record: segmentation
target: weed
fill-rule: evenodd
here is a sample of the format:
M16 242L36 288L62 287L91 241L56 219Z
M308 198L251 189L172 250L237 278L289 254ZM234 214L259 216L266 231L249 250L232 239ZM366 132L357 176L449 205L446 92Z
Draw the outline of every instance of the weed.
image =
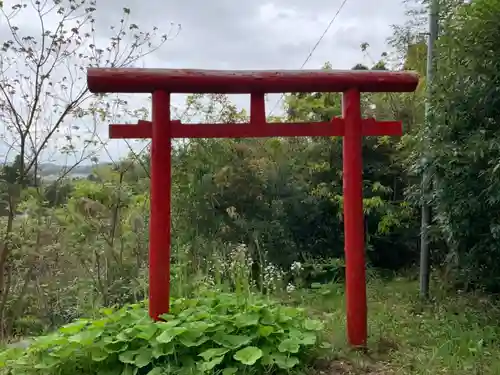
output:
M207 293L196 299L177 299L172 302L170 314L163 316L166 321L154 323L149 318L144 304L130 305L119 310L105 309L101 318L94 320L81 319L64 326L53 334L37 338L28 350L12 349L1 354L0 367L6 374L72 374L162 375L177 374L183 375L196 374L272 374L291 369L299 369L307 362L313 348L317 347L318 334L323 328L322 321L308 318L304 309L289 307L263 299L242 297L237 294Z

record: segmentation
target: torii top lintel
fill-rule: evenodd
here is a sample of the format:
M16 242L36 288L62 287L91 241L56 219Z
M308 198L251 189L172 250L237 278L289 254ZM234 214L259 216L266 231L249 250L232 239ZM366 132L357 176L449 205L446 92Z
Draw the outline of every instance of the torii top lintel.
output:
M88 68L87 73L87 82L89 90L94 93L151 93L158 90L162 90L172 93L216 93L239 94L265 93L306 92L342 92L355 87L361 92L413 92L417 87L419 80L418 74L411 72L378 71L362 70L306 70L254 71L234 70L230 71L220 70L165 69L119 68Z

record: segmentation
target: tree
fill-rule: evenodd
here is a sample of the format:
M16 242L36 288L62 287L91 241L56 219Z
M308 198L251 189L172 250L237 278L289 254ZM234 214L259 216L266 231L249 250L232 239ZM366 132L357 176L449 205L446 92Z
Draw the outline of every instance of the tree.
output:
M97 6L95 0L69 0L65 2L47 0L33 2L29 5L23 2L15 4L9 9L2 8L3 21L12 37L1 45L0 66L0 119L4 126L4 143L7 150L14 150L20 161L16 180L8 183L20 189L7 188L9 213L1 234L3 238L0 249L0 332L4 332L9 289L13 285L8 283L9 256L13 250L12 234L17 207L21 198L21 192L27 185L26 177L31 174L36 176L39 162L44 152L55 152L72 155L76 164L93 156L93 150L100 145L95 135L98 123L112 116L114 111L121 111L127 102L114 102L105 96L92 96L85 85L85 72L87 67L123 67L132 65L145 56L158 49L170 38L169 34L161 35L155 26L149 31L141 31L138 25L130 21L130 9L124 7L117 26L110 26L107 32L110 39L102 45L102 34L98 35L97 30L103 31L94 18ZM15 24L22 18L27 20L34 13L36 17L33 27L39 27L36 32L21 29Z
M499 252L498 241L500 230L500 220L498 214L500 207L500 179L499 175L500 145L498 130L500 99L499 87L500 53L499 26L496 18L500 9L500 0L476 0L472 4L456 8L447 20L438 43L438 69L432 106L432 127L423 130L418 135L421 142L425 136L429 158L426 164L434 178L434 198L431 202L436 214L436 221L448 244L447 264L461 286L488 289L492 291L500 291L500 269L498 265Z
M25 172L26 170L24 163L25 162L21 155L16 155L13 162L11 164L7 164L3 166L0 176L0 179L6 183L12 185L19 183L24 186L28 187L36 185L36 178L33 171L29 171Z
M245 243L258 263L261 253L266 253L269 260L286 269L295 261L307 261L313 259L341 258L343 254L342 207L342 138L329 138L210 140L192 140L176 148L174 154L174 233L190 234L189 241L197 235L207 239L216 237L227 243ZM374 137L365 139L365 204L367 219L369 258L375 266L395 269L411 264L417 257L416 244L410 238L417 235L415 210L403 200L409 181L404 171L403 158L397 159L400 141ZM326 121L341 114L340 95L331 93L295 93L286 96L285 102L288 121ZM392 98L366 94L363 99L364 113L382 118L402 118L405 113L398 105L407 105L409 118L414 103L403 96ZM386 68L382 61L373 65L377 69ZM403 119L410 128L414 119ZM211 121L221 121L211 115ZM331 69L331 65L325 64L324 69ZM366 69L358 64L355 69ZM393 99L390 104L382 99ZM232 120L226 117L222 121Z

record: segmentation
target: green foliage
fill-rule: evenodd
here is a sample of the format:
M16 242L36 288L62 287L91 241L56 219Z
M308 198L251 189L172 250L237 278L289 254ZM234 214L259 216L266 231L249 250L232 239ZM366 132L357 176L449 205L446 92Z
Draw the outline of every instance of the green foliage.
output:
M238 295L214 293L206 294L195 299L173 299L170 314L163 316L166 321L155 323L151 321L143 304L130 305L115 311L108 309L103 310L103 316L95 320L81 319L62 327L56 332L46 336L36 338L28 350L10 349L0 355L0 373L11 374L89 374L228 374L243 373L250 374L273 373L301 366L308 357L312 348L316 347L319 333L324 327L321 321L308 318L303 309L288 307L257 298L247 299Z
M0 174L0 179L10 184L19 184L24 187L29 186L33 186L35 183L35 177L33 171L28 171L27 174L25 163L20 155L16 155L13 162L9 164L4 165Z
M449 246L449 251L446 255L458 281L465 287L484 287L493 291L500 291L500 269L498 261L500 250L498 246L500 235L500 194L500 179L498 163L500 156L500 141L498 130L498 121L500 114L500 75L500 41L497 36L500 31L497 16L500 11L500 0L479 0L455 10L448 20L439 42L438 72L434 88L435 93L432 103L432 116L429 125L420 135L420 146L426 148L427 161L424 165L434 177L435 184L431 203L434 207L438 226Z
M255 262L259 263L262 252L274 264L287 270L293 262L316 261L343 257L342 138L283 139L192 140L188 143L179 144L174 151L173 186L175 221L173 230L190 240L198 236L210 239L215 237L230 243L243 243L247 245ZM405 190L415 182L406 172L404 153L409 142L392 140L388 137L370 137L364 140L363 155L364 161L366 233L369 262L376 267L396 270L414 265L418 257L417 243L413 240L418 234L418 211L405 201ZM326 121L341 114L340 95L331 93L295 93L286 96L287 121ZM409 130L418 125L419 97L364 95L362 104L365 115L385 119L402 119ZM381 68L381 62L372 68ZM327 63L323 69L332 69Z

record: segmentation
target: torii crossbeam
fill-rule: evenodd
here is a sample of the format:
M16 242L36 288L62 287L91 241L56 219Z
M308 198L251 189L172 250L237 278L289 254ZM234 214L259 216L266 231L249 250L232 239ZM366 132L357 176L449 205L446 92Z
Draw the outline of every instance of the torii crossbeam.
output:
M139 121L137 125L123 124L110 125L110 138L151 138L151 200L149 259L149 315L156 320L169 310L170 286L171 202L171 138L293 137L298 136L343 136L343 180L346 275L347 329L349 343L354 346L365 346L367 341L367 314L363 207L362 152L362 136L402 135L402 124L398 121L379 121L361 118L360 97L361 92L413 92L419 83L418 75L412 72L307 70L293 71L232 71L153 69L124 69L90 68L87 73L88 89L94 93L152 93L152 121ZM251 94L250 123L239 124L182 124L179 120L171 120L170 101L172 93L198 93ZM265 94L288 92L343 92L342 118L335 118L327 122L305 123L267 123L265 112Z

